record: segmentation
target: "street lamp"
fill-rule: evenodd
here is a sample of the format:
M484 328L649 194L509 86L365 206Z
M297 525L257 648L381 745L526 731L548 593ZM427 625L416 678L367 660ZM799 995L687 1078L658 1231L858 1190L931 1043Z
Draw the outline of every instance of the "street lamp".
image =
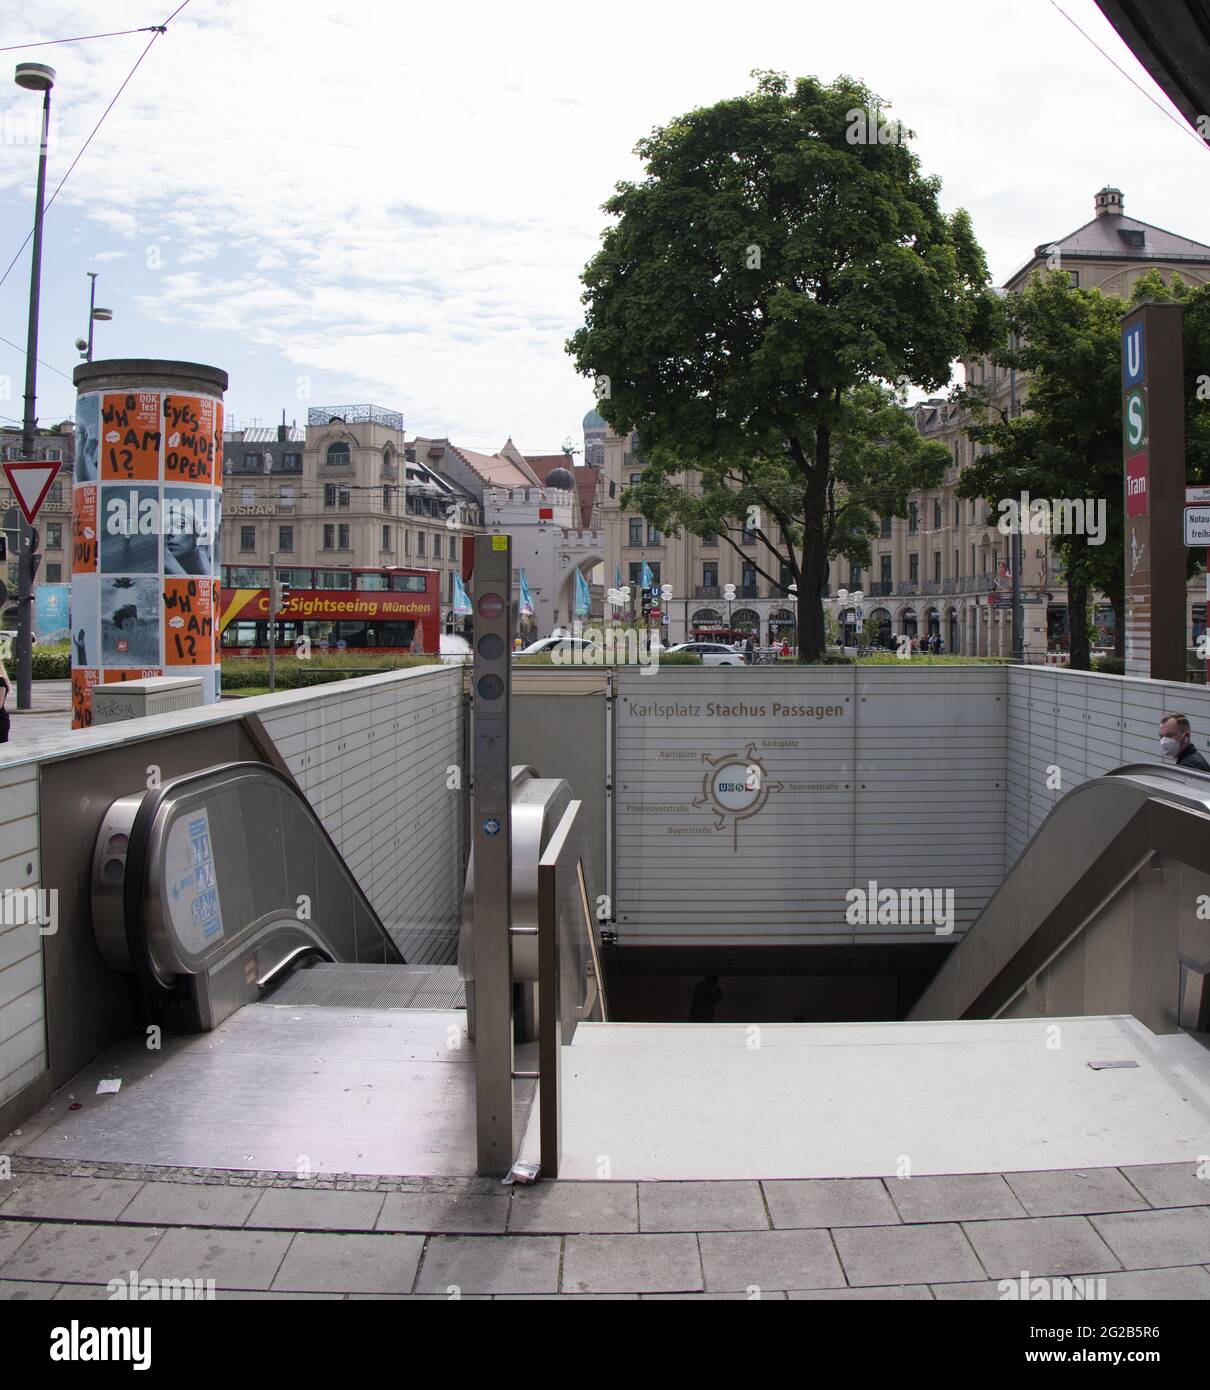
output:
M106 308L95 306L95 282L98 272L87 272L90 279L90 300L88 334L87 339L77 339L75 344L83 359L89 362L93 361L93 327L95 321L111 321L113 317L113 310Z
M31 275L22 438L22 457L28 460L34 458L36 384L42 239L50 110L50 95L55 79L55 69L43 64L24 61L16 66L14 77L16 85L26 90L43 93L42 125L40 142L31 261ZM32 659L32 591L36 565L33 551L34 531L19 511L17 676L17 710L31 709Z

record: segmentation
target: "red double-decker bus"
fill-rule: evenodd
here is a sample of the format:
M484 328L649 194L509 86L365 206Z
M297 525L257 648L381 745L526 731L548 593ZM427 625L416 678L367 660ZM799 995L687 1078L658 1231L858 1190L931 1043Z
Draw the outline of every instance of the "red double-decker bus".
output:
M277 565L277 576L291 585L290 600L274 625L277 649L291 651L300 637L309 638L314 650L347 650L387 652L440 653L440 571L398 567L329 568ZM269 650L269 567L223 566L222 578L220 632L223 653L253 655Z

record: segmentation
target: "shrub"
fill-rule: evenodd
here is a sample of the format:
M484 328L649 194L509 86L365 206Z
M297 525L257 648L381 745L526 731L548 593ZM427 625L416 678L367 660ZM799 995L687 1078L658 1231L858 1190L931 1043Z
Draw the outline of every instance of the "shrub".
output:
M1106 674L1125 675L1125 662L1124 658L1113 655L1099 657L1095 660L1093 668L1095 672Z
M63 680L69 678L71 669L70 650L68 644L56 645L35 645L32 650L32 680Z
M276 661L276 686L279 691L359 677L386 669L400 669L440 663L436 656L404 654L345 653L339 656L331 654L316 656L304 661L291 656L279 656ZM242 656L224 653L221 672L221 688L230 691L249 688L268 688L268 656Z

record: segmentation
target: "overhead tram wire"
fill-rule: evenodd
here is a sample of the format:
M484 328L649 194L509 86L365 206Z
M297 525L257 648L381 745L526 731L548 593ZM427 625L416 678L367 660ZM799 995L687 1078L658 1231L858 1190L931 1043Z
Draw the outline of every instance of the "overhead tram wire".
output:
M162 25L154 27L151 38L93 128L45 204L42 216L43 222L47 212L98 132L101 126L157 40L167 31L168 26L191 1L184 0ZM0 287L5 282L34 234L32 227L0 278Z
M32 48L82 42L112 37L127 36L143 32L160 33L164 32L166 25L150 26L123 31L118 31L52 40L37 41L0 47L0 52L20 51Z
M1181 118L1165 107L1128 72L1103 48L1054 0L1049 0L1053 7L1123 76L1164 115L1183 131L1187 133L1204 149L1208 148L1208 143Z

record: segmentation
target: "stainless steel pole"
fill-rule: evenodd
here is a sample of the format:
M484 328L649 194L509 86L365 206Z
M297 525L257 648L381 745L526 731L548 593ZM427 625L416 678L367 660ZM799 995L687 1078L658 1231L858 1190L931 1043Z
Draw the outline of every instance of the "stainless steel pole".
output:
M1023 559L1023 548L1021 532L1021 520L1018 516L1018 525L1014 528L1011 546L1011 596L1012 618L1012 655L1015 660L1022 661L1024 652L1024 627L1021 579L1021 567ZM1015 367L1009 367L1010 402L1010 420L1016 417L1016 400ZM1016 338L1012 345L1016 351Z

